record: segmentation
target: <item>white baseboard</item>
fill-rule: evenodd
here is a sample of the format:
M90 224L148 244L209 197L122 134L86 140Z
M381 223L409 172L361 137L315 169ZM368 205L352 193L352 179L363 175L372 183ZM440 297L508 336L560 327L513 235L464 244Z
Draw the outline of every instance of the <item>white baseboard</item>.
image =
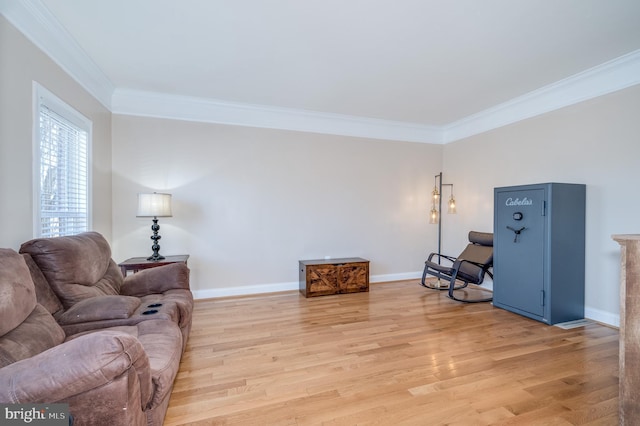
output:
M296 281L292 282L277 283L254 285L248 286L220 288L200 290L194 290L193 293L195 299L203 299L236 296L253 295L255 294L270 293L295 290L299 290L299 283Z
M585 306L585 318L616 327L620 327L620 315Z
M393 274L375 275L370 277L370 283L374 283L395 281L399 281L404 280L422 278L422 271L417 272L410 272Z
M202 299L249 295L273 293L287 291L294 291L299 289L299 284L297 280L293 282L273 283L247 286L219 288L200 290L193 290L194 299ZM619 314L615 314L594 308L585 307L585 318L616 327L619 327L620 322L620 318ZM370 276L370 283L376 283L396 281L421 278L423 271L377 275Z
M249 295L297 290L299 289L299 281L290 282L263 284L247 286L219 288L200 290L193 290L194 299L202 299ZM370 283L374 283L412 279L421 278L422 271L412 272L393 274L376 275L370 276Z

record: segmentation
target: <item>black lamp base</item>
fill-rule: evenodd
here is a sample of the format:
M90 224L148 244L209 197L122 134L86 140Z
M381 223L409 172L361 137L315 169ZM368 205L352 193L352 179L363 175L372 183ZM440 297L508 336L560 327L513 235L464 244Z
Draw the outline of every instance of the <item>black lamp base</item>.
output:
M148 257L147 260L152 261L157 261L165 259L165 257L159 254L160 246L157 241L161 239L161 237L158 233L160 226L158 225L158 221L157 217L153 217L153 224L151 228L154 234L150 237L153 242L152 249L153 253L152 256Z

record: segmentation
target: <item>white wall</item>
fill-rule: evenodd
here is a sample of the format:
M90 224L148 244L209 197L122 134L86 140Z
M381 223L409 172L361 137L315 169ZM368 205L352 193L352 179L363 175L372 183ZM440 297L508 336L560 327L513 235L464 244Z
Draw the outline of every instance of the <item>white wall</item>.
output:
M98 102L0 15L0 247L18 249L21 243L33 238L33 202L32 167L33 163L32 120L32 82L36 81L87 117L93 121L92 163L93 203L93 229L103 233L107 238L111 238L111 113Z
M493 231L493 187L555 181L587 184L587 272L586 293L587 317L614 324L618 321L619 246L610 239L613 233L639 233L635 185L640 179L638 160L640 152L640 90L637 86L446 145L439 146L124 116L114 116L0 16L0 198L0 246L16 248L32 236L32 81L36 80L93 121L93 228L111 240L116 260L150 253L150 220L135 218L135 196L139 191L164 190L174 193L174 218L161 219L162 254L189 253L195 291L204 296L284 289L296 284L298 258L361 256L370 258L373 278L380 280L415 276L422 268L425 255L436 248L436 227L426 224L434 175L443 169L445 183L454 183L459 214L443 216L443 253L457 254L464 245L468 230Z
M436 227L428 224L429 195L433 184L433 176L440 171L443 146L392 141L385 141L287 131L113 115L113 182L114 198L113 247L116 260L151 254L150 219L136 218L136 193L150 191L173 193L174 217L160 219L161 255L189 253L193 287L198 297L220 296L237 292L261 292L297 288L299 259L362 256L370 260L372 280L416 277L422 270L425 256L436 247Z
M467 230L493 231L493 187L550 182L584 183L587 187L586 230L586 317L615 325L619 319L619 245L611 239L611 234L640 233L640 203L637 186L640 181L640 85L587 101L479 135L446 145L443 155L445 182L455 183L459 215L444 217L444 247L455 253L465 244Z

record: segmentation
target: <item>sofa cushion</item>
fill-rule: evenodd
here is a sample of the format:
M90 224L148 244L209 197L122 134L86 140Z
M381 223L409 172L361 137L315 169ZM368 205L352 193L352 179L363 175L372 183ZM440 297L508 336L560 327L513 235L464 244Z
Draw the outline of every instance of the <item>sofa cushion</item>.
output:
M173 383L177 374L182 354L182 335L177 325L173 322L158 320L140 322L136 328L138 339L142 345L149 359L151 371L152 381L154 385L154 391L149 408L154 408L162 403L165 399L169 397L173 387Z
M0 368L13 363L36 355L60 344L65 340L65 333L50 314L43 306L38 304L28 317L19 325L9 332L0 337Z
M139 297L150 294L160 294L172 290L190 290L189 278L190 272L189 268L183 263L174 263L146 269L126 277L121 288L121 294Z
M110 406L115 410L136 410L136 407L113 407L113 401L119 401L127 391L136 393L138 408L143 409L148 405L153 391L148 358L140 342L134 337L126 333L120 333L110 330L106 330L86 334L61 344L42 353L0 369L0 402L19 403L31 402L38 403L71 402L71 411L74 412L74 399L88 391L95 399L87 404L85 410L77 406L78 424L108 424L103 421L96 423L91 422L94 412ZM109 386L123 376L133 378L129 382L130 388L124 387L114 388ZM112 395L115 389L119 395ZM130 375L137 376L137 380Z
M28 268L22 256L10 249L0 249L0 368L18 361L35 355L61 343L65 337L64 332L47 310L36 302L35 288Z
M170 309L175 312L171 317L175 320L181 328L192 323L192 317L193 305L194 305L192 293L187 290L170 290L162 294L150 294L139 298L144 306L151 306L161 304L166 307L164 311L168 311Z
M13 250L9 249L0 249L0 336L4 335L15 328L25 320L31 313L37 304L36 300L35 289L28 269L22 257Z
M103 236L96 232L87 232L78 235L53 238L42 238L31 240L22 244L19 252L29 254L33 259L66 309L82 300L101 295L119 295L123 280L121 272L111 257L111 250L109 244Z
M135 325L112 327L107 330L111 332L125 333L135 337L141 344L148 358L150 367L153 386L153 394L149 403L146 408L153 409L162 404L170 395L179 367L182 351L182 335L179 328L174 322L161 319L159 320L151 320L143 321ZM67 337L67 341L92 333L94 331L90 331Z
M135 325L141 322L151 320L163 320L178 323L181 317L179 308L174 302L159 303L144 303L141 299L133 298L138 306L130 316L119 318L113 318L113 315L105 313L105 317L90 321L84 321L87 317L84 312L85 303L92 302L95 298L95 302L98 306L104 298L114 299L120 297L124 300L128 300L129 296L102 296L80 302L69 310L76 315L67 316L66 312L62 315L58 315L56 319L68 337L69 336L94 330L123 326Z
M57 323L64 325L98 321L103 321L115 319L126 319L131 317L141 304L140 299L134 297L117 295L113 296L110 295L91 298L79 302L61 314L56 316Z
M43 274L29 254L24 254L22 254L23 258L29 269L33 283L34 283L37 302L42 305L51 313L55 315L55 314L64 310L60 300L53 291Z

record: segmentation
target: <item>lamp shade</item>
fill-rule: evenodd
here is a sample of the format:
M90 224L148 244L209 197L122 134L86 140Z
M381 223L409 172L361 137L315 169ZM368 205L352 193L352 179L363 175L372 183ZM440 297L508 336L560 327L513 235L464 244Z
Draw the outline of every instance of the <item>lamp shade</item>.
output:
M171 194L161 193L157 193L138 193L138 204L137 217L172 217L171 204Z

